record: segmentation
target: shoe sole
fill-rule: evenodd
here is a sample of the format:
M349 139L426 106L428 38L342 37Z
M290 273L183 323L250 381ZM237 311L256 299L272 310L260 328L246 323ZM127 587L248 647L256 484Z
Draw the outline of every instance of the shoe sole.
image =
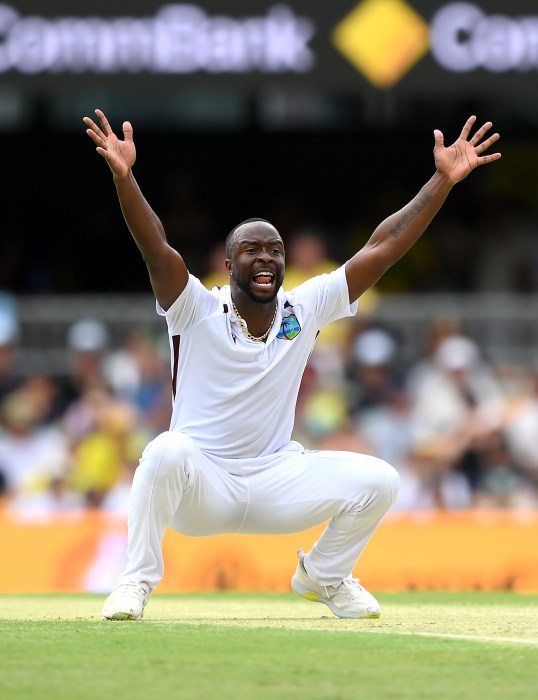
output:
M142 619L142 616L136 616L131 613L125 612L116 612L109 615L103 615L104 619L115 621L137 621Z
M381 613L380 612L372 613L368 613L364 615L358 615L350 613L346 613L337 608L329 601L320 598L318 602L325 604L337 617L348 619L372 619L379 618Z
M297 581L294 576L292 579L292 589L297 595L310 602L315 602L325 604L335 616L347 619L372 619L379 618L381 614L380 611L373 613L367 613L364 615L350 613L343 611L335 606L331 601L310 590Z

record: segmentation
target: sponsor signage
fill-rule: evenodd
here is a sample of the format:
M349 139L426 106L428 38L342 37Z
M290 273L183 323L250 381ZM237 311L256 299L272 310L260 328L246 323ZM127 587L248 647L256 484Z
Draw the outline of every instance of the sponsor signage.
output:
M314 22L310 18L298 16L290 6L284 4L271 6L261 14L242 17L211 13L201 4L170 3L157 6L150 16L53 16L25 15L12 5L4 3L0 5L0 72L13 70L22 74L60 73L130 74L147 73L180 75L201 72L213 74L247 74L257 70L262 73L309 72L316 60L309 44L316 30Z
M538 78L538 3L533 14L526 15L500 14L484 11L479 5L468 2L453 2L440 7L432 18L430 33L430 44L433 57L441 67L450 72L465 73L481 69L491 73L522 72L532 72ZM508 4L507 9L513 11L512 5Z
M308 0L258 1L251 0L183 2L94 2L87 4L68 2L23 2L0 0L0 85L35 88L79 86L85 84L109 85L118 80L143 86L157 80L163 86L224 84L256 87L265 81L310 84L353 92L369 89L426 92L474 91L496 93L500 87L535 92L538 85L538 6L535 0L451 2L447 0L337 0L314 2Z

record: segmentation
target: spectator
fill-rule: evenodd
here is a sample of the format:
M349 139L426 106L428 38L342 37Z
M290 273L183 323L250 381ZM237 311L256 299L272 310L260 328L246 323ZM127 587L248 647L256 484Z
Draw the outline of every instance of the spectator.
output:
M434 440L437 436L456 434L467 429L474 423L478 429L481 423L486 428L491 424L498 424L503 399L501 389L490 368L480 357L479 347L470 339L462 335L453 335L444 339L438 347L429 370L419 375L411 375L414 381L408 386L412 404L412 416L416 441L421 444Z
M202 280L207 289L211 289L216 286L220 287L228 283L228 275L226 271L224 262L226 258L225 246L224 243L219 242L210 249L207 261L207 271Z
M45 409L24 386L4 398L0 408L0 414L5 431L0 437L0 470L5 478L8 492L13 496L24 495L43 491L49 486L51 479L67 474L70 462L67 442L56 424L46 426L42 425Z
M113 389L117 396L133 404L145 424L157 434L167 426L169 420L171 396L167 339L163 337L167 347L161 349L160 345L141 332L132 332L125 338L122 348L107 354L103 361L103 373L106 380Z
M472 493L470 485L466 477L454 469L454 455L449 444L444 440L438 439L434 442L417 445L410 454L406 466L401 483L401 487L396 509L401 511L412 510L458 510L468 508L472 505Z
M130 470L137 463L141 453L141 446L148 437L140 433L137 426L137 413L131 405L113 398L98 404L96 415L96 429L83 437L75 447L73 468L69 480L72 486L86 497L88 504L93 507L100 506L105 495L121 478L125 469Z

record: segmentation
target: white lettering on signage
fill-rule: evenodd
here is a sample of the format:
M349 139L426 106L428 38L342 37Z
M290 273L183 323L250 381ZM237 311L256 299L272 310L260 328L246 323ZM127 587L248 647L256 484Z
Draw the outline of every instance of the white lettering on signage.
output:
M310 18L296 16L287 5L274 5L265 16L236 19L224 16L211 17L199 6L192 4L172 4L161 7L154 17L79 18L71 17L46 18L37 16L22 17L10 5L0 4L0 73L14 70L25 74L71 72L78 73L88 71L99 73L125 72L186 73L201 71L212 73L243 73L256 70L268 73L307 72L314 65L314 54L308 45L316 27Z
M506 16L496 15L488 16L475 5L463 2L457 2L445 6L438 11L432 20L431 31L431 51L438 62L448 70L456 72L466 72L481 68L494 72L505 72L511 70L525 71L538 68L538 17L511 18Z

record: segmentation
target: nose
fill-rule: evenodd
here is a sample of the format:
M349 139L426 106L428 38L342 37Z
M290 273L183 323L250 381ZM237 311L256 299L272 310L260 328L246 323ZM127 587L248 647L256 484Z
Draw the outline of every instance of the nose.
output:
M270 262L274 259L270 251L266 249L261 249L258 256L259 259L265 262Z

